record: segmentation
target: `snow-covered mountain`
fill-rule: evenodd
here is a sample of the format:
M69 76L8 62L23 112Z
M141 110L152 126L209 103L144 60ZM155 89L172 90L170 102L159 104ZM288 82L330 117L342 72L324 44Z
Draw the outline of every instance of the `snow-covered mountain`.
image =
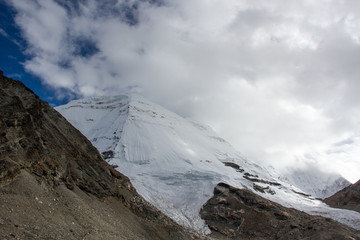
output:
M137 95L122 95L124 96L97 97L73 101L65 105L56 108L97 147L107 161L130 178L137 191L146 199L180 224L200 232L205 233L209 231L199 215L199 211L202 206L213 194L213 190L217 183L225 182L235 187L249 189L264 197L289 207L293 207L310 213L323 215L360 229L360 214L356 212L330 208L320 201L315 199L289 183L273 169L266 169L251 162L244 158L228 143L209 128L198 123L183 118L174 113L148 101Z
M352 184L339 174L334 173L330 173L322 171L318 168L310 166L304 169L292 169L290 173L286 175L290 183L299 188L303 191L309 194L314 197L324 199L332 195L346 187Z

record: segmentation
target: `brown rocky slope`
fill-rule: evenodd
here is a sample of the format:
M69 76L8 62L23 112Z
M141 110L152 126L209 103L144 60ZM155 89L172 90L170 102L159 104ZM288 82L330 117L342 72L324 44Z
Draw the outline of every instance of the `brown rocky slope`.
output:
M0 239L193 239L199 237L183 229L144 200L139 196L127 177L117 172L103 160L98 152L86 138L49 105L41 100L29 89L20 82L4 77L1 71L0 78Z
M224 183L219 183L214 190L214 195L203 207L200 212L201 216L205 221L213 232L212 237L219 239L277 239L281 240L296 239L305 239L328 240L332 239L341 240L356 240L360 239L360 232L337 222L331 219L318 216L313 216L294 209L284 207L276 203L266 199L246 189L238 189Z
M359 181L343 189L331 196L325 199L324 200L325 203L332 207L341 208L352 210L354 210L358 212L360 212L360 179Z

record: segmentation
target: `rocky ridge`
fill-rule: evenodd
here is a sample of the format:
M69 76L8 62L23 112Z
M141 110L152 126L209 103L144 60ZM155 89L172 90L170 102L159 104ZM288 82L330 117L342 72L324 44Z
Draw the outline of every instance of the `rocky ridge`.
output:
M220 239L318 239L335 239L339 240L346 239L360 239L360 231L358 231L328 218L310 215L292 208L287 208L264 198L246 189L238 189L224 183L219 183L214 190L214 195L203 207L200 212L201 216L206 222L213 232L211 236Z
M20 82L4 77L1 72L0 81L0 221L0 239L179 239L193 239L199 237L185 230L144 200L136 191L127 177L116 171L105 162L95 147L76 129L48 104L40 100L33 92Z
M331 196L325 199L324 202L330 206L338 208L342 208L352 210L359 212L360 212L360 179L359 181L343 189Z

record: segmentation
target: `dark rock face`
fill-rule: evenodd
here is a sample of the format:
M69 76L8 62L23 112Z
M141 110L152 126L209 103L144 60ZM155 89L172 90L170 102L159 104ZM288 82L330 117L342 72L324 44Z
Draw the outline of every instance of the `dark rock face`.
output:
M287 208L259 196L248 190L242 189L237 189L224 183L219 183L214 190L214 195L203 207L200 212L201 216L206 222L212 231L214 237L221 239L319 239L360 239L360 232L327 218L316 216L312 216L298 210Z
M114 152L110 150L108 151L106 151L102 152L102 155L104 159L107 159L115 157L114 156Z
M325 199L324 200L325 203L332 207L341 208L352 210L354 210L358 212L360 212L360 179L359 181L343 189L331 196Z
M234 168L236 171L241 173L244 172L244 168L243 170L238 164L231 162L223 162L224 165L230 167Z
M49 105L41 100L29 89L20 82L0 76L0 239L9 239L13 238L26 239L178 239L192 239L198 237L183 229L139 196L127 177L116 171L105 162L95 147L77 130Z

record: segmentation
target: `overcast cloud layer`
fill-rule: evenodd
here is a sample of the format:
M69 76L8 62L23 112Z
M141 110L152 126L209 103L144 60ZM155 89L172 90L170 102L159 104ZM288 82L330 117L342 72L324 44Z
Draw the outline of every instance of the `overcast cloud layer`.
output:
M57 98L76 96L112 95L130 91L140 92L146 97L186 117L194 118L211 126L251 160L269 163L275 166L299 166L318 165L325 170L338 171L353 182L360 178L360 93L360 1L356 0L194 0L127 0L109 1L80 0L75 4L69 0L8 0L17 11L16 22L21 28L28 44L27 53L31 58L25 64L27 70L38 76L46 83L59 89Z

